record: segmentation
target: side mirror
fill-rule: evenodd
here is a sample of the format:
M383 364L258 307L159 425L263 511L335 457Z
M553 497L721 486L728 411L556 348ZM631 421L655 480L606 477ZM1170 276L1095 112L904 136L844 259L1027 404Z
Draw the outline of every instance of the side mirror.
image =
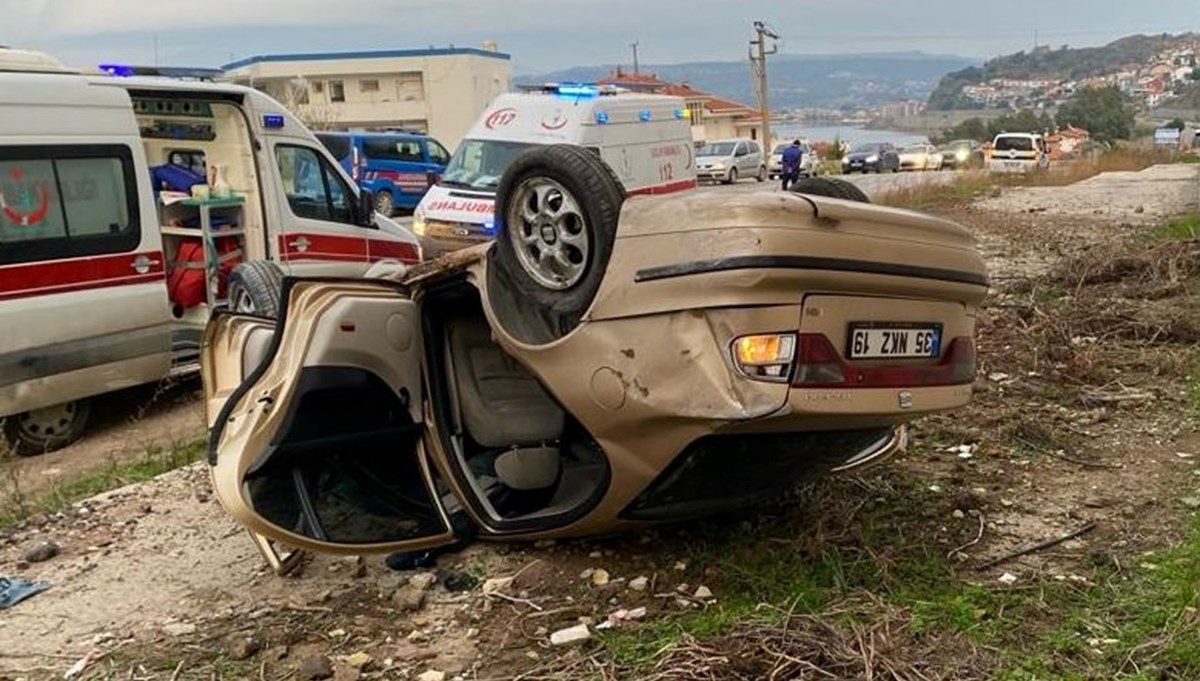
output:
M358 195L358 203L356 215L358 225L364 227L373 227L375 224L375 197L372 191L365 189L361 189Z
M426 185L427 189L431 188L437 184L441 180L441 175L434 171L426 171Z

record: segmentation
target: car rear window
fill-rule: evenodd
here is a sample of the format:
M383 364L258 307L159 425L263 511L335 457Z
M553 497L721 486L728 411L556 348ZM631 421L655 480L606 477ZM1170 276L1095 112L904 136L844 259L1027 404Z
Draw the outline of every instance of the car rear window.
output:
M316 137L334 157L340 160L349 157L351 153L351 143L348 137L336 135L328 135L318 134Z
M1033 139L1026 137L998 137L995 142L995 151L1033 151Z

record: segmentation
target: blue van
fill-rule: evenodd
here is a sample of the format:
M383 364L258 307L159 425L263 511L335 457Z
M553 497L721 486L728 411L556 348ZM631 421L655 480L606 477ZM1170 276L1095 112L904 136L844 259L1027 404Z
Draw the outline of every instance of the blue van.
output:
M415 208L431 184L437 181L450 159L450 154L440 143L425 134L412 132L364 132L336 133L318 132L316 136L362 188L372 191L375 197L377 212L390 217L397 208Z

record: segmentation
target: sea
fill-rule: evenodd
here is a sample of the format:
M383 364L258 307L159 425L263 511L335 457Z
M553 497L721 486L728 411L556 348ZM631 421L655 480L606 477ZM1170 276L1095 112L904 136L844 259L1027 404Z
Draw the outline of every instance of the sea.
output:
M829 142L839 138L851 146L863 143L878 142L889 142L899 147L928 141L928 136L917 133L876 129L869 129L854 125L836 125L772 124L771 135L780 142L801 137L813 142L824 141Z

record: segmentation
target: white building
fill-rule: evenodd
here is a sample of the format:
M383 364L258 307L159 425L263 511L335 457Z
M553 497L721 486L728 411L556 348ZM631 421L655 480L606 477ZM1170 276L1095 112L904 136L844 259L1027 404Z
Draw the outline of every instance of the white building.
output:
M511 56L497 51L494 43L487 43L484 49L451 47L416 50L389 50L330 53L278 54L249 57L223 66L224 79L260 89L286 105L312 128L334 130L375 130L395 128L427 132L452 151L489 102L511 88Z

